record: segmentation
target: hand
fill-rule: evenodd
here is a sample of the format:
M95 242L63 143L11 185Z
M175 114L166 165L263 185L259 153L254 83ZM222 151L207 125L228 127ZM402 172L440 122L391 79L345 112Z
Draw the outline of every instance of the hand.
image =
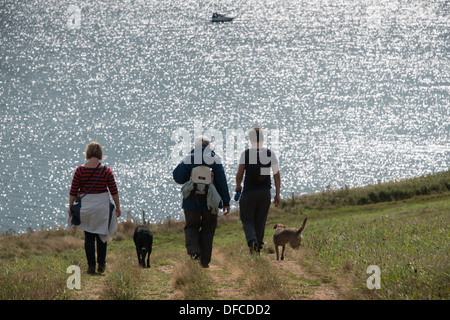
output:
M275 194L274 201L274 202L276 208L279 204L281 199L279 194L277 194L276 196Z
M120 208L116 208L116 218L120 217L121 215L121 209Z
M71 212L70 207L69 205L68 212L69 217L72 217L72 213Z
M235 191L235 192L240 191L241 191L242 187L239 185L240 186L236 186Z
M224 206L223 209L224 215L227 215L230 211L230 207L228 206Z

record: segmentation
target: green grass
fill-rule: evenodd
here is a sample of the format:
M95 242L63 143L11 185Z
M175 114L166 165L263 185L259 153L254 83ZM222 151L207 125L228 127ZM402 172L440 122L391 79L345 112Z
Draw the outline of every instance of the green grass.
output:
M174 273L174 279L173 281L175 290L181 291L181 298L188 300L211 300L217 298L217 289L207 270L203 269L198 263L190 260L188 260L178 266Z
M359 207L349 209L346 214L336 214L335 210L325 210L321 212L309 212L312 221L308 230L308 238L304 246L313 250L321 264L328 266L329 272L334 273L335 281L339 282L339 275L351 273L355 276L356 284L361 291L366 291L365 282L368 277L366 270L369 265L378 265L381 271L381 290L374 292L379 298L394 299L449 299L450 227L450 203L447 195L424 200L424 198L405 201L400 203L371 205L363 208ZM345 211L344 207L338 211Z
M350 188L347 185L340 189L334 190L327 187L321 192L293 198L282 203L282 208L295 208L300 210L303 208L321 208L329 206L346 206L361 205L404 200L417 196L438 194L447 192L450 188L450 171L437 173L415 178L376 184L362 187Z
M237 212L225 217L220 217L214 240L213 260L210 269L203 269L188 259L184 246L183 222L168 221L150 226L155 236L150 270L138 267L132 235L137 224L130 222L121 223L117 233L108 245L108 269L104 276L86 276L86 260L83 247L84 240L82 231L49 230L17 235L4 235L0 237L0 299L42 299L46 300L81 299L292 299L314 298L324 287L332 289L340 299L450 299L450 275L450 171L396 182L383 183L359 188L343 188L284 200L278 208L271 208L266 227L265 248L260 258L249 256ZM302 247L297 252L288 247L285 262L275 261L272 237L274 223L282 223L290 227L300 227L305 216L309 218L304 233ZM82 273L82 290L68 290L66 286L67 275L66 270L69 265L80 265ZM368 290L366 283L369 276L366 272L369 265L377 265L381 272L381 289Z
M40 257L34 257L26 259L18 257L14 263L0 264L0 298L14 300L39 300L43 299L48 300L64 300L69 298L69 291L66 287L67 276L65 267L60 259Z

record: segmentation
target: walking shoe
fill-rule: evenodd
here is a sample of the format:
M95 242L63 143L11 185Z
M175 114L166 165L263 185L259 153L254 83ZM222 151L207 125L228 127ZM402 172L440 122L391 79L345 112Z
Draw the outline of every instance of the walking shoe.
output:
M263 245L261 244L259 244L257 248L257 252L259 255L262 249L263 249Z
M93 275L97 274L96 273L95 270L95 265L93 266L88 266L88 268L87 273Z
M98 266L98 270L97 268L98 273L104 273L106 268L106 263L102 264L99 264Z
M200 255L198 253L194 253L190 255L191 259L195 261L199 260L200 259Z
M250 255L251 254L253 254L258 253L259 255L259 252L257 243L255 241L251 241L249 244Z

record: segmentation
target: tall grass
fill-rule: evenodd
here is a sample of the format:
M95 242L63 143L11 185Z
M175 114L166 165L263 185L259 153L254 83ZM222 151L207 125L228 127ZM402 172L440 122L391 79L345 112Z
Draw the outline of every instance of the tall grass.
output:
M245 259L245 264L240 266L247 269L248 271L245 278L246 282L246 289L248 296L256 299L269 300L287 300L292 298L292 294L289 290L285 288L285 283L276 269L270 262L265 259L256 256Z
M307 248L313 249L322 264L329 266L329 271L338 282L341 275L351 273L355 279L355 286L368 295L388 299L448 299L450 284L449 268L450 262L450 203L447 197L441 199L438 197L433 203L419 204L404 203L393 206L385 204L374 205L366 208L371 210L355 210L345 214L336 214L336 210L332 210L310 213L311 220L304 244ZM366 272L368 265L378 265L381 270L381 290L372 292L367 289L365 281L369 277Z
M105 288L103 291L103 299L108 300L136 300L140 299L139 291L138 286L139 282L137 278L135 273L129 272L129 269L125 269L114 272L107 276L105 283Z
M221 253L224 255L222 259L229 269L234 272L234 277L233 281L239 284L239 288L249 299L276 300L284 300L293 298L292 293L286 288L286 284L280 273L280 271L266 259L258 255L250 255L247 247L241 243L237 242L231 244L227 244L221 247Z
M422 195L429 195L443 193L450 190L450 170L447 171L415 178L377 184L361 187L351 188L345 185L343 188L334 190L326 186L322 192L293 197L281 203L281 208L289 210L293 209L300 211L306 208L322 208L332 206L364 205L377 203L403 200Z
M69 298L70 294L66 287L67 275L65 266L57 259L42 257L35 257L25 260L19 257L14 264L0 264L0 300L64 300Z
M191 300L209 300L214 299L217 295L217 290L213 281L207 271L200 266L198 262L191 260L189 260L178 265L174 272L173 283L174 288L180 292L182 299Z

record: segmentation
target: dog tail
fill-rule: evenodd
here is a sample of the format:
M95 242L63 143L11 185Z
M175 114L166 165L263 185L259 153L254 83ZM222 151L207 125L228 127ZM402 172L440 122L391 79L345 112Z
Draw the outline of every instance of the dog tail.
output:
M297 234L301 234L305 227L307 220L307 218L305 218L302 226L297 232Z
M142 247L141 252L144 256L145 256L145 255L147 251L145 247Z

